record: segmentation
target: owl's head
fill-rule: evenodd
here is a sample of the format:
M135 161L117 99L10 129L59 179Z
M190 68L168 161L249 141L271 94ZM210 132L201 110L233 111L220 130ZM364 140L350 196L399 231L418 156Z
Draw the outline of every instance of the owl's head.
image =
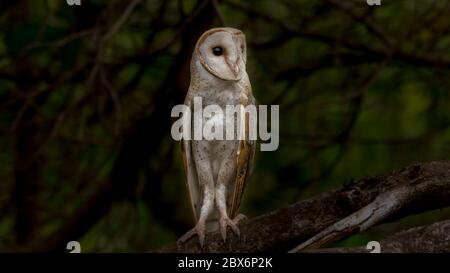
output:
M246 47L245 36L242 31L232 28L216 28L206 31L199 39L195 48L194 55L200 63L202 67L209 73L218 78L227 81L239 81L245 74L246 66Z

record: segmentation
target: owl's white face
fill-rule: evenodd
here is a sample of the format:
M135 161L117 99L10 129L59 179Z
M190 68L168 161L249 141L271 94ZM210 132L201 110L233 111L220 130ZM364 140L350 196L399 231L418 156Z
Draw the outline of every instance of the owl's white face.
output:
M246 66L246 48L245 35L239 30L232 28L218 28L207 31L203 34L199 40L196 47L196 52L203 67L211 74L220 79L228 81L239 81L245 74Z

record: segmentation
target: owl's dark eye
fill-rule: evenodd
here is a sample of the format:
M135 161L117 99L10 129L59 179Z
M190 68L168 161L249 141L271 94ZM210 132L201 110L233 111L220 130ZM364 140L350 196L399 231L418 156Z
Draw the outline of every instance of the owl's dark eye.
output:
M223 55L223 48L221 47L214 47L212 50L214 55L216 56L220 56Z

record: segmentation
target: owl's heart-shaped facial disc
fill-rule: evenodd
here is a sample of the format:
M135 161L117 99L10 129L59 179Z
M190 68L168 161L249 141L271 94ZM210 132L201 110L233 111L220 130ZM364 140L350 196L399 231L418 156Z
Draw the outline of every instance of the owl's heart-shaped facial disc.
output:
M203 67L214 76L227 81L239 81L245 73L246 55L246 46L244 34L239 30L231 28L218 28L205 32L199 40L196 47L196 52Z

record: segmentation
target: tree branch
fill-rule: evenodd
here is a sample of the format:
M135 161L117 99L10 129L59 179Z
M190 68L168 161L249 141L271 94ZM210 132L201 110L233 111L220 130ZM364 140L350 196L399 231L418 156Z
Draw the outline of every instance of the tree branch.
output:
M346 39L305 29L301 29L287 24L282 20L274 16L265 13L250 5L236 2L229 0L224 2L226 4L232 8L240 11L244 11L250 15L254 15L266 21L275 25L285 32L282 36L284 40L294 37L299 37L316 41L333 46L339 45L346 48L364 53L366 55L370 55L370 58L383 59L387 57L393 59L391 60L416 66L430 67L446 69L450 68L450 60L449 56L441 54L435 54L432 52L425 53L417 52L407 52L400 49L393 49L391 48L385 49L372 46L365 43L356 42L350 39ZM381 30L377 30L380 35Z
M399 207L375 224L392 221L411 215L434 209L450 206L450 161L438 161L440 162L420 163L393 172L389 174L364 178L357 182L332 192L328 192L249 220L239 225L241 232L241 237L231 236L224 244L219 233L207 234L207 242L204 250L200 249L196 237L182 245L171 245L155 250L159 252L245 252L286 251L303 242L342 219L369 205L380 196L388 195L404 189L408 191L405 198Z
M443 221L424 226L416 227L394 234L379 242L381 247L380 252L383 253L435 253L450 252L450 220ZM333 248L313 250L309 252L320 253L365 253L371 251L363 247Z

